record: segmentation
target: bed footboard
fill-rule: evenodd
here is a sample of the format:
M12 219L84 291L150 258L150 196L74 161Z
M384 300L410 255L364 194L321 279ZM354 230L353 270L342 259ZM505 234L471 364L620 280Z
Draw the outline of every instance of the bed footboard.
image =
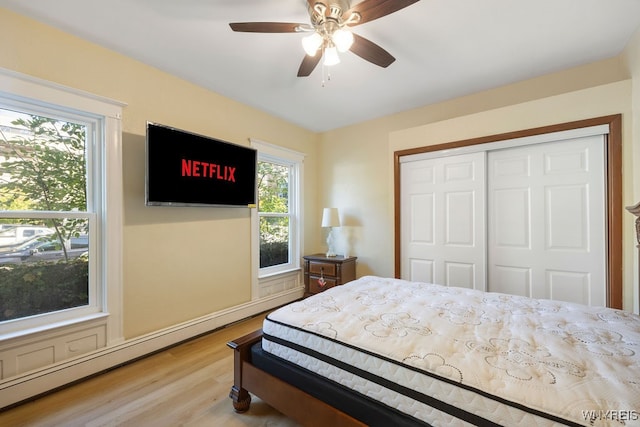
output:
M251 397L249 393L243 386L243 370L245 363L250 363L250 352L251 346L260 340L262 336L262 330L260 329L227 343L227 346L234 350L234 383L230 391L229 397L233 400L233 406L236 412L240 413L245 412L249 409L251 401Z
M285 415L306 426L360 427L364 427L365 424L280 379L275 377L253 365L251 359L251 347L263 337L261 329L227 343L228 347L234 350L234 382L229 394L236 412L241 413L249 411L251 400L250 392L261 398L265 402Z

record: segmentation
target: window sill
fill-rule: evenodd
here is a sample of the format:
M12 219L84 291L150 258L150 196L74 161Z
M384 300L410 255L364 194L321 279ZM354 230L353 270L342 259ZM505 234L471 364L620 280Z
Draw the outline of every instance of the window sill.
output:
M18 339L23 339L46 334L59 329L74 327L86 323L97 321L102 321L106 322L109 315L108 313L101 312L54 323L22 330L1 334L0 335L0 343L4 344L8 341Z
M279 276L282 276L301 271L301 267L295 267L290 269L264 274L258 276L258 280L265 279L270 279L275 278Z

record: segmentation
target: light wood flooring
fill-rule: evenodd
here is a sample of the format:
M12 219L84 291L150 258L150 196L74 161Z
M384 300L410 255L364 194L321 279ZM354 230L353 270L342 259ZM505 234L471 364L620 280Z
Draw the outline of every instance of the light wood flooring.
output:
M227 427L256 426L296 426L296 424L254 396L250 410L243 414L235 414L228 394L233 381L233 351L226 346L227 342L261 327L264 316L257 316L163 351L8 410L0 411L0 426L154 426L223 426Z

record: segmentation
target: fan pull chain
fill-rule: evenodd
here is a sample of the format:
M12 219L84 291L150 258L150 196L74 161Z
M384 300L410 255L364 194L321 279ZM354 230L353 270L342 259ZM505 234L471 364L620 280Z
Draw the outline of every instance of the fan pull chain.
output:
M322 68L322 83L321 81L322 87L325 87L325 83L330 81L331 80L331 76L330 72L327 67L323 65ZM326 82L325 80L325 70L327 75Z

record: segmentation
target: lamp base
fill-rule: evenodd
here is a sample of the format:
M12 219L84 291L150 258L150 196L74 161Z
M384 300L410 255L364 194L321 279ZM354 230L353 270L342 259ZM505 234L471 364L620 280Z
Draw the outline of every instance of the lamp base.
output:
M334 247L334 238L332 232L333 234L333 227L331 227L328 234L327 239L327 246L328 248L326 254L327 257L335 257L336 255Z

